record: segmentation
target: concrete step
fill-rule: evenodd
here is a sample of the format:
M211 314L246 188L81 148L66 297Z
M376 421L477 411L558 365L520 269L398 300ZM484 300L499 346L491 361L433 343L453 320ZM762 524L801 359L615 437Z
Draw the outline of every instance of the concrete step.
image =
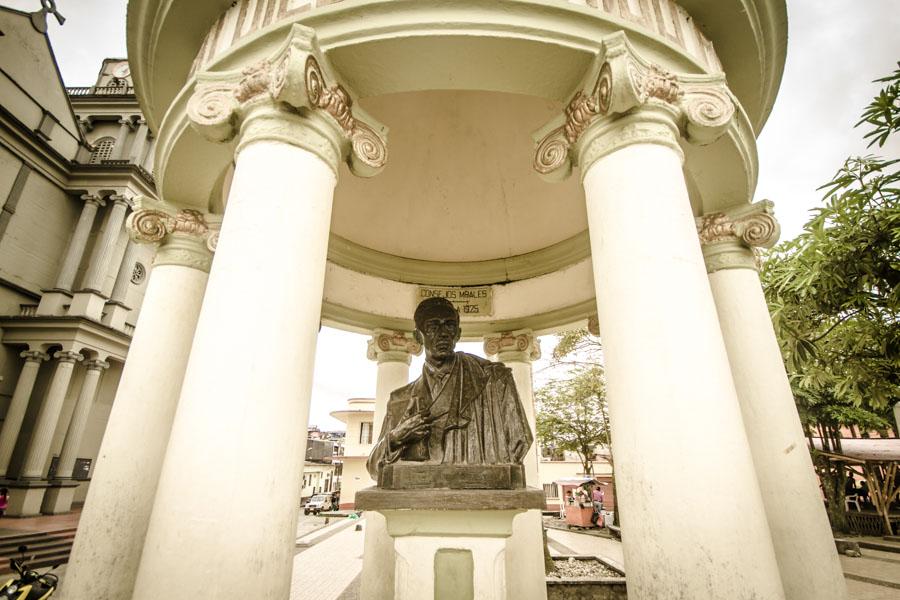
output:
M870 539L865 540L859 540L858 543L861 548L876 550L887 552L900 553L900 542L886 541L878 541Z
M13 572L9 563L11 558L19 558L23 555L19 550L19 546L26 546L27 550L24 554L26 563L30 569L40 569L51 566L66 563L70 554L76 531L75 527L56 530L33 532L26 532L0 537L0 576Z

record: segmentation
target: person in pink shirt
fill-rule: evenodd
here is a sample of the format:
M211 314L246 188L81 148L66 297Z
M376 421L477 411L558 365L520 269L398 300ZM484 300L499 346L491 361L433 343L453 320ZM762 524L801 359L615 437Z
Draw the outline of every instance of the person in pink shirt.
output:
M595 485L591 494L593 508L593 512L591 519L592 524L596 526L603 526L598 523L603 506L604 492L600 485Z

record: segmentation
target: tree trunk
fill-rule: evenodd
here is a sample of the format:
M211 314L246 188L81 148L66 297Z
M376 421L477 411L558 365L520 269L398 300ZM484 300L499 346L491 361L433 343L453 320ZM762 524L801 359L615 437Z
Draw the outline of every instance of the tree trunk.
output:
M814 456L814 465L821 481L827 502L826 509L833 530L843 533L849 533L849 525L844 504L844 491L847 479L846 471L842 466L833 464L825 456Z

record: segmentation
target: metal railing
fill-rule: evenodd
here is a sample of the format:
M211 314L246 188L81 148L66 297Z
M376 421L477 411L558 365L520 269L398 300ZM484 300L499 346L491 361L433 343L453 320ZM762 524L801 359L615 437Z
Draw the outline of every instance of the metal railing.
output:
M80 87L66 87L67 93L71 96L130 96L134 95L134 88L131 86L84 86Z

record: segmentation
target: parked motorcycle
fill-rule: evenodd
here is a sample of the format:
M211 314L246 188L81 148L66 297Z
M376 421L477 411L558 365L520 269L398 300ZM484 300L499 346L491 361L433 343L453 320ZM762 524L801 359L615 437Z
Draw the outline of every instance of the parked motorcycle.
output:
M50 572L60 565L54 565L44 573L40 573L35 570L29 569L25 561L26 546L21 546L17 549L22 556L22 559L10 558L10 566L17 575L10 576L0 587L0 600L43 600L50 597L56 589L58 584L58 577Z

